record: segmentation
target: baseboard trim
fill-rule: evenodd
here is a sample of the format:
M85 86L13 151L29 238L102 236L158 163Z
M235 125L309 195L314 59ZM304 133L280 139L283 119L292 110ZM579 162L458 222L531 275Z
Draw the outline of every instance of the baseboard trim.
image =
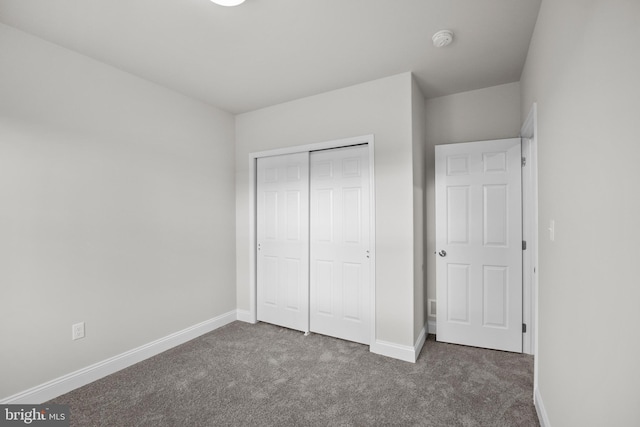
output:
M544 406L540 392L537 387L534 391L534 403L540 424L541 427L551 427L546 410Z
M413 346L407 346L380 340L376 340L370 347L370 352L393 358L408 362L415 363L415 350Z
M257 321L250 311L246 310L237 310L237 320L244 322L253 324L257 323Z
M431 331L428 323L425 323L413 347L380 340L375 340L377 341L368 348L370 352L397 359L407 362L416 363L421 352L428 335Z
M229 312L187 328L102 361L21 392L0 400L0 404L40 404L130 366L219 328L236 320L238 315L235 309Z
M407 346L380 340L376 340L374 344L370 345L370 352L393 358L412 363L415 363L425 342L427 333L427 325L425 324L418 337L414 346Z
M436 335L437 333L437 321L435 320L428 320L428 334L431 334Z
M414 356L415 354L414 362L417 361L417 360L424 345L428 334L428 325L429 324L425 323L414 345Z

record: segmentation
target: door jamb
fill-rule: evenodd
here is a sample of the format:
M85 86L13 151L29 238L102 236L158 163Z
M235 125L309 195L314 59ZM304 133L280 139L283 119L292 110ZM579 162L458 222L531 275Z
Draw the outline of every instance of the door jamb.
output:
M533 103L527 117L522 126L520 135L523 139L523 156L527 157L526 165L523 169L523 239L527 241L527 250L523 252L523 260L529 271L522 276L526 292L522 303L528 305L524 311L529 313L528 319L523 317L523 323L528 324L527 333L523 334L523 353L534 354L534 390L537 386L538 358L538 232L538 191L537 178L538 174L537 151L538 146L537 139L537 104Z
M257 270L256 266L257 258L256 250L257 240L256 219L257 159L263 157L315 151L336 148L340 148L367 143L369 150L370 192L370 288L370 313L371 325L370 346L375 343L376 334L375 263L376 258L375 231L375 195L374 148L374 134L309 144L250 153L249 158L249 241L250 254L249 275L250 279L249 298L249 323L257 323Z

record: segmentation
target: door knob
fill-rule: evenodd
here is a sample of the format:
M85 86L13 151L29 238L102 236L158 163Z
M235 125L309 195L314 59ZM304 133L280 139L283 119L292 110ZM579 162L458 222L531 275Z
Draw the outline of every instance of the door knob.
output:
M442 257L446 257L447 254L445 250L442 250L437 253Z

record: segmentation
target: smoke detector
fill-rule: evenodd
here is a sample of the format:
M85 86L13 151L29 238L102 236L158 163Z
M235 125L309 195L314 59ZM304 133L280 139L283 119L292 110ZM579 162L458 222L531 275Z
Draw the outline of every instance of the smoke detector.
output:
M218 5L230 7L237 6L244 2L246 0L210 0Z
M433 43L435 47L439 48L447 46L453 41L453 32L449 30L441 30L437 32L432 36Z

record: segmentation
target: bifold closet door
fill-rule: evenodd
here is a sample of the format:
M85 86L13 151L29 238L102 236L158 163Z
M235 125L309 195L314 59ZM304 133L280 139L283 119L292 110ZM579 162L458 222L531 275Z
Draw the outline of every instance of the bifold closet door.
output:
M365 344L370 344L370 302L371 298L370 281L369 234L370 210L368 145L312 152L310 156L310 331Z
M297 153L285 155L261 158L257 160L257 305L257 320L266 322L306 332L309 330L309 153Z

